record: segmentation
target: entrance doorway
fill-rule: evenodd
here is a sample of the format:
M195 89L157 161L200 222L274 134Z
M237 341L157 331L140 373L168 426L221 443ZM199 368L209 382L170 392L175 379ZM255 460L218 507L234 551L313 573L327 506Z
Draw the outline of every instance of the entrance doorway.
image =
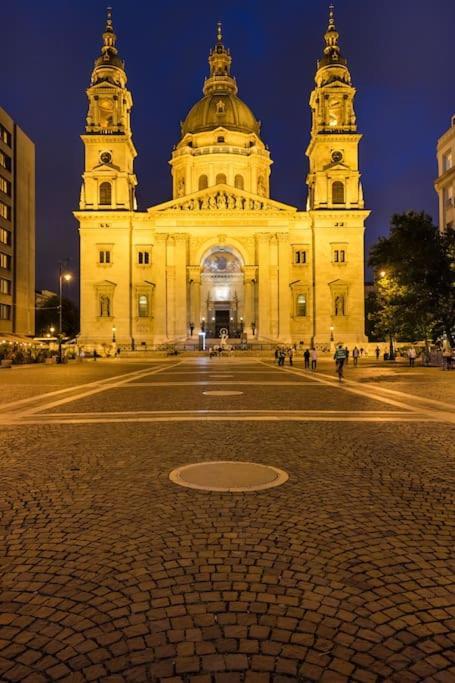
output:
M229 309L225 310L215 310L215 337L218 338L220 337L220 332L222 329L226 329L230 335L231 334L230 329L230 310Z

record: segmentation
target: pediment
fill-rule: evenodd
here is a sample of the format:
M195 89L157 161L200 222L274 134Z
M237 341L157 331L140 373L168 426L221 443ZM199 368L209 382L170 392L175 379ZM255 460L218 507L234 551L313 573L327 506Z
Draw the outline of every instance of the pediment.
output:
M209 188L148 208L148 212L180 211L203 212L215 211L226 212L249 211L262 211L295 213L297 208L271 199L223 184L219 184Z

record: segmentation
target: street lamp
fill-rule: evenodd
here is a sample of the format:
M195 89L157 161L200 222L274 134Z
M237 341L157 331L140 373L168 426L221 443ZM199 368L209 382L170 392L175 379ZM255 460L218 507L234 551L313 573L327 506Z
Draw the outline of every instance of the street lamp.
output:
M334 340L334 327L332 324L330 327L330 341L333 342Z
M62 304L62 299L63 281L68 282L72 280L72 274L68 272L63 272L63 265L64 265L61 261L59 264L59 329L59 363L63 362L62 361L62 347L63 327Z
M115 344L116 342L116 328L114 325L112 328L112 343Z

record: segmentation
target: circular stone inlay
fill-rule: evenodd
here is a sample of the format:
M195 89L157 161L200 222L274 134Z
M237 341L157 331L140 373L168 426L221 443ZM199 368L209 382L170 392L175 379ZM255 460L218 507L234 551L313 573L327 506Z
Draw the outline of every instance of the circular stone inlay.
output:
M170 472L169 479L174 483L189 488L209 491L228 492L245 492L262 490L278 486L286 482L289 476L286 472L275 467L249 462L227 461L206 462L191 464L177 468Z
M204 391L203 394L209 396L228 396L241 395L244 393L240 391L232 391L212 390L210 391Z

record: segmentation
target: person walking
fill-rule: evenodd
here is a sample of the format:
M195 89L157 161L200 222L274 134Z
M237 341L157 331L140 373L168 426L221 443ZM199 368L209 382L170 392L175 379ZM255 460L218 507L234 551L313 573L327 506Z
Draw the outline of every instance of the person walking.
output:
M294 351L294 347L290 347L287 352L290 366L293 366Z
M311 352L311 370L314 371L316 370L317 366L317 351L315 347L312 347Z
M305 369L309 369L310 365L310 353L309 349L306 349L303 355L304 355L304 367Z
M415 367L416 351L413 345L408 350L409 367Z
M284 365L286 353L284 348L281 348L279 354L279 364L282 368Z
M378 345L375 350L376 358L377 362L379 360L380 354L380 349Z
M352 355L353 359L354 367L357 367L360 354L360 352L356 345L353 350Z
M334 355L334 359L336 364L336 371L338 375L339 381L341 383L343 379L343 370L346 359L346 349L342 347L342 344L340 344L336 350Z
M276 365L280 365L279 358L279 348L277 347L276 346L274 355L275 357L275 362L278 364Z
M345 348L346 357L345 362L347 366L349 359L349 350L347 346Z

